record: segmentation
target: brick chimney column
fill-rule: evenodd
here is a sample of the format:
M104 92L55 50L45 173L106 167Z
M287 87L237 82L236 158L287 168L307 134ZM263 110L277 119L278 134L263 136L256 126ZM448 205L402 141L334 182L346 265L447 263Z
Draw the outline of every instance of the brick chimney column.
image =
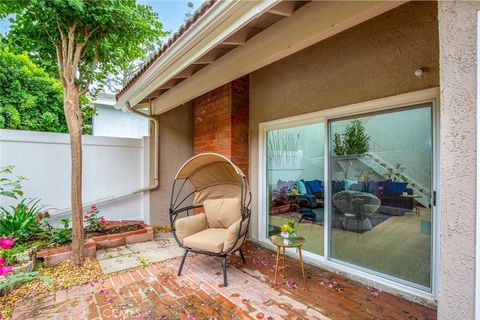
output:
M206 152L213 152L221 154L227 157L241 169L248 177L249 153L249 141L248 137L249 125L249 76L247 75L222 86L207 93L199 97L194 100L194 155Z

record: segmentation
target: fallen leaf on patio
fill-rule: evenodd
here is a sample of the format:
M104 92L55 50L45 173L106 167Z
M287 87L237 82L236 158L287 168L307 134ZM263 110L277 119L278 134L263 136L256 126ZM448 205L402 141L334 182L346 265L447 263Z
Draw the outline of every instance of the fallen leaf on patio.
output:
M296 289L296 283L293 281L291 281L287 280L286 283L287 288L292 289Z
M264 318L264 314L262 313L258 313L256 316L257 319L263 319Z

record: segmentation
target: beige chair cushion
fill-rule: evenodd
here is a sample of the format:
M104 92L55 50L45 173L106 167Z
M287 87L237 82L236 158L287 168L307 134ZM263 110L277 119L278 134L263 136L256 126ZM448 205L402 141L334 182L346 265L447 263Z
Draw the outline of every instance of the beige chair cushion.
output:
M227 228L231 226L236 221L241 218L240 207L240 198L220 198L218 199L208 199L203 202L203 205L206 216L208 222L209 228Z
M201 213L186 217L181 218L175 221L175 230L177 238L182 242L184 238L206 229L208 228L207 220L204 213Z
M238 238L240 223L241 219L239 219L228 228L225 237L225 241L223 249L225 251L235 250L239 248L243 242L243 240L246 236L246 235L241 238L238 242L236 242L237 236ZM245 220L242 224L243 231L247 228L248 220Z
M183 239L183 245L193 249L197 249L215 253L219 253L223 251L225 236L227 229L221 228L209 228L189 236Z

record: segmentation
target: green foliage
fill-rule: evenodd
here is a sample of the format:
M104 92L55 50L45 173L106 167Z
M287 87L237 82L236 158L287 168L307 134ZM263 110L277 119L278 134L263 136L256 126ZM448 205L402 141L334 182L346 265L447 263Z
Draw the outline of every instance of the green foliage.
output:
M14 166L6 166L4 167L0 167L0 195L12 198L17 198L17 196L23 196L21 182L27 178L21 176L14 178L8 177L13 174L13 170Z
M106 221L104 217L100 217L98 216L99 212L98 207L97 209L96 205L92 205L89 211L86 212L84 216L84 221L87 225L85 229L89 232L100 232L104 231L109 223L109 222Z
M366 133L365 128L360 120L352 120L345 130L343 134L335 133L333 140L333 149L335 156L361 155L369 151L369 143L370 137Z
M105 81L108 75L117 72L117 67L134 60L145 57L145 48L155 45L165 33L158 19L158 14L154 12L150 6L138 4L136 0L104 0L100 1L78 0L21 0L17 1L8 1L3 6L4 15L8 13L15 13L7 37L8 44L18 52L28 52L33 59L52 74L59 76L59 70L57 62L57 47L62 47L62 36L68 40L70 30L72 43L74 50L78 50L77 44L84 44L79 53L78 71L76 73L75 84L83 90L93 82L99 89Z
M404 170L405 172L405 168L402 164L398 163L397 163L394 168L389 168L387 169L387 173L384 174L384 177L393 181L404 181L407 179L406 178L403 174Z
M26 54L15 54L5 49L0 49L0 128L23 130L37 131L60 132L64 133L68 131L63 109L63 89L60 82L52 77L46 72L34 64ZM88 113L85 112L85 123L89 124L93 115L92 112ZM80 102L84 109L89 110L87 99ZM84 126L84 134L91 133L91 128L88 126Z
M62 228L56 228L54 229L50 238L50 242L59 244L63 244L67 243L71 241L72 231L69 227L70 222L69 219L65 218L60 220L63 226Z
M26 282L41 279L48 283L52 283L52 282L47 276L43 277L37 272L22 272L18 273L5 276L6 280L7 281L4 281L0 282L0 292L18 283Z
M39 205L40 200L32 199L31 200L23 199L15 206L10 206L12 212L10 212L6 209L2 207L0 211L2 215L0 219L0 236L12 236L16 243L21 243L34 238L40 238L45 237L45 229L43 223L43 217L39 219L39 214L42 213L43 207Z
M14 259L14 255L24 252L29 249L33 247L37 247L45 243L42 241L32 241L34 242L23 243L19 244L15 243L13 248L0 250L0 257L2 257L4 261L4 265L12 265L15 263Z

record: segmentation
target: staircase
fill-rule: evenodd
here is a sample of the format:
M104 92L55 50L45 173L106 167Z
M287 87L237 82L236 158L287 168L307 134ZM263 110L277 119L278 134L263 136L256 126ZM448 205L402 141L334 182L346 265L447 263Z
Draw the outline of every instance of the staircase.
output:
M378 174L384 176L388 173L389 169L395 170L394 166L393 166L386 162L377 155L373 153L366 153L366 154L358 158L359 161ZM414 179L405 174L402 174L402 180L408 183L408 187L413 190L413 194L420 197L414 199L423 206L428 208L430 205L430 195L431 191L427 188L421 185Z

